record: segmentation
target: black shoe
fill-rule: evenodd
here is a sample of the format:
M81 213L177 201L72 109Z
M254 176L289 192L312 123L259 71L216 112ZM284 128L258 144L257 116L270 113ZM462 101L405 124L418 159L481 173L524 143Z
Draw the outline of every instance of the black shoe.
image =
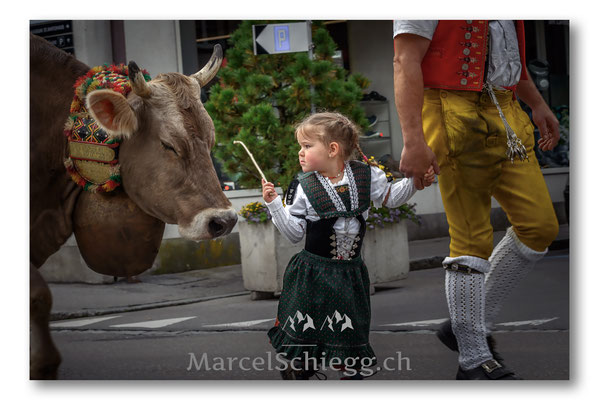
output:
M306 370L296 368L294 369L289 365L287 369L283 371L279 371L283 380L309 380L311 376L315 376L319 380L327 380L327 376L323 373L317 370L310 369Z
M504 362L503 356L502 358L501 356L496 349L496 342L494 338L490 335L489 336L488 334L487 339L488 346L492 355L494 359L500 363Z
M458 352L458 347L457 340L452 330L451 321L447 320L441 325L439 329L436 333L436 335L441 342L452 351Z
M376 115L372 115L367 117L367 120L369 124L368 126L371 127L375 125L378 121L378 117Z
M361 101L387 101L387 98L375 91L371 91L369 94L364 93L362 98Z
M340 378L340 380L363 380L364 378L360 373L356 373L356 374L349 376L351 375L345 375Z
M505 367L495 360L492 359L473 369L465 370L459 368L456 376L456 380L521 380L521 378L517 377L515 373Z
M436 334L440 341L447 347L451 350L457 352L459 351L458 346L457 340L452 330L450 319L442 324ZM504 361L503 357L496 351L496 342L494 338L490 335L487 336L487 341L489 349L494 359L500 363Z
M369 94L370 99L376 101L387 101L387 98L375 91L371 91Z
M355 371L357 372L353 375L345 374L339 379L342 380L363 380L367 378L369 378L377 374L378 371L373 371L371 374L367 375L363 375L361 371Z

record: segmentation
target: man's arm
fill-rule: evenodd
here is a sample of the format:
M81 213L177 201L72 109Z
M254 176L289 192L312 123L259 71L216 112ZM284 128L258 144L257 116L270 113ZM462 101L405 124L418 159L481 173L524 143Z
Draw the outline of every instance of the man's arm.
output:
M517 96L525 102L532 110L533 121L538 128L541 136L538 143L541 150L544 151L553 149L557 144L559 140L559 122L537 89L533 81L529 79L519 81L516 90ZM527 69L527 73L530 78L530 74Z
M421 64L430 43L429 39L417 35L407 34L399 34L394 39L395 54L393 59L394 69L394 90L396 107L402 130L404 144L400 164L400 170L408 177L414 177L415 187L421 190L424 186L423 177L432 163L436 174L440 172L435 155L425 142L422 123L423 89L423 80Z

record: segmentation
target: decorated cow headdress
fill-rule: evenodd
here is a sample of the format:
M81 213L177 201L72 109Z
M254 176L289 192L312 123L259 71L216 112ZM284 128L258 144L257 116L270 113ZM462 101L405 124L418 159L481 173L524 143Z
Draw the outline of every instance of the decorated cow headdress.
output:
M118 158L118 152L121 139L120 135L111 135L101 128L91 115L86 107L86 97L91 92L100 89L108 89L119 93L126 97L132 89L129 77L131 73L134 77L140 72L135 63L130 63L129 67L122 64L118 65L106 65L92 68L87 74L79 78L74 85L75 93L70 110L70 114L65 125L64 132L68 139L68 156L65 162L65 167L74 181L88 191L95 192L105 192L112 191L121 184L120 169ZM150 77L146 70L142 70L144 81L149 81Z

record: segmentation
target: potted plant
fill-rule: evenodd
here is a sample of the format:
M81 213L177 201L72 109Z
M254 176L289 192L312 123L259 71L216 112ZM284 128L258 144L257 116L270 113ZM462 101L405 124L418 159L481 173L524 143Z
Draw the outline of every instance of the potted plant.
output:
M304 246L304 239L296 244L291 243L287 238L283 237L271 221L271 217L267 207L262 202L254 202L245 205L238 213L245 219L238 222L243 282L246 289L251 291L252 300L271 298L282 289L283 274L288 263L292 256L301 250Z
M362 249L362 256L368 268L371 287L371 293L374 293L374 285L406 278L409 271L409 255L407 225L408 221L419 223L419 219L415 212L415 204L404 204L396 208L381 207L376 209L371 205L367 222L367 230ZM388 179L393 177L385 166L378 164L379 168L386 172ZM374 161L374 157L370 157L370 161Z

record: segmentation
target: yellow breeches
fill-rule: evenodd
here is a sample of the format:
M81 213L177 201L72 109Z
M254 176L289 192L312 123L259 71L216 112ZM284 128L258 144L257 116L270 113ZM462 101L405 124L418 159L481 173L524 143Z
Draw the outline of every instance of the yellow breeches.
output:
M534 151L534 127L526 114L512 97L512 92L496 92L497 99L509 124L526 147L529 161L514 160L513 165L507 156L507 134L497 109L486 93L430 89L424 91L423 120L425 139L436 155L441 171L439 178L440 189L449 226L451 240L449 257L472 256L488 259L493 251L493 231L490 221L491 197L495 198L506 213L519 240L534 251L544 251L557 235L558 224L550 197Z

